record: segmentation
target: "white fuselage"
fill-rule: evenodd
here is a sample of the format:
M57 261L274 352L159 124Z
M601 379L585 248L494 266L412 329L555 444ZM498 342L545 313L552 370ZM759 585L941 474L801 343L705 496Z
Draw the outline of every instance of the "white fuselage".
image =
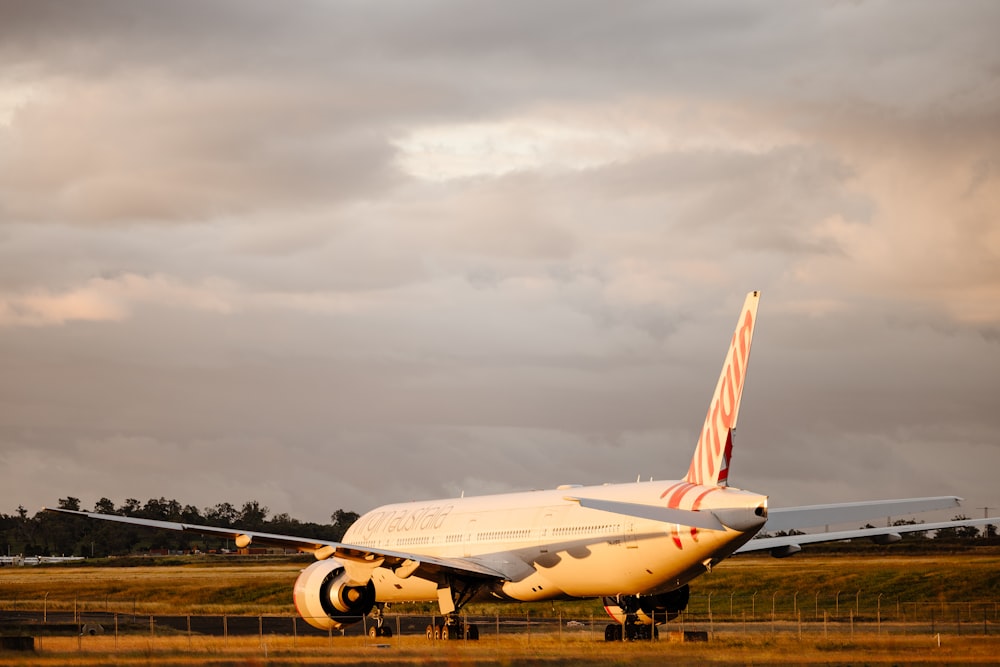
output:
M573 597L586 598L623 594L652 594L676 589L713 566L752 538L759 526L745 532L734 530L701 530L582 507L571 498L578 497L699 510L766 507L766 496L731 488L662 481L590 487L562 487L552 490L386 505L364 515L347 531L343 542L357 546L405 552L429 557L470 559L504 573L507 580L486 591L498 598L528 601ZM377 568L372 576L379 602L437 600L438 583L415 576L400 578L389 569Z

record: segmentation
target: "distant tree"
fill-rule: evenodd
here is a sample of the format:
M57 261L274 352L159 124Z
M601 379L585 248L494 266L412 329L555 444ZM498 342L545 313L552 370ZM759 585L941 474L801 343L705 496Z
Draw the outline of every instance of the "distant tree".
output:
M177 531L150 530L134 525L90 520L80 517L41 511L31 517L23 506L18 506L15 516L0 514L0 539L25 555L91 555L100 556L132 553L161 548L188 550L196 546L206 551L223 547L227 542L221 539L196 537ZM228 527L236 523L249 529L334 541L341 541L344 533L359 517L358 513L339 509L331 517L331 523L327 524L300 521L284 512L268 519L269 509L252 500L244 503L238 511L231 503L220 503L202 513L197 507L161 497L149 499L145 504L131 497L118 507L109 498L101 498L94 506L95 512L190 523L200 523ZM59 508L80 510L80 499L71 496L59 499Z
M63 509L78 511L80 510L80 499L70 496L66 498L60 498L58 501L58 508Z
M959 527L943 528L936 531L935 539L971 539L979 536L979 531L977 527L973 526L961 526ZM952 518L955 521L969 520L969 517L962 515L958 515Z
M196 506L190 505L185 505L181 511L180 516L182 522L187 523L204 523L204 520L200 513L200 511Z
M332 527L335 535L334 541L342 541L344 533L359 519L359 514L355 512L338 509L331 516Z
M116 514L117 512L113 503L110 499L103 497L94 505L94 511L98 513L109 514Z
M250 530L260 530L264 526L269 510L267 507L262 507L257 501L253 500L245 502L240 511L237 523L243 528Z
M168 500L161 496L159 499L149 499L138 513L142 518L146 518L167 521L179 521L182 507L180 503L176 500Z
M42 545L42 553L46 555L83 555L83 550L80 542L85 530L86 519L70 515L44 512L40 512L36 517L38 524L37 541ZM80 499L70 496L58 499L58 508L79 511L80 507Z
M787 531L779 531L775 532L774 537L795 536L800 535L804 535L804 532L796 529L791 529Z
M980 529L975 526L963 526L955 528L959 539L977 539L980 535Z
M231 527L238 518L240 514L233 505L227 502L223 502L216 505L205 512L205 517L208 523L225 527Z
M901 534L902 540L913 541L927 538L927 531L914 531ZM917 525L924 522L911 519L905 520L902 519L891 522L893 526L902 526Z
M270 532L286 534L298 533L303 523L298 520L293 518L286 513L281 513L274 516L265 523Z

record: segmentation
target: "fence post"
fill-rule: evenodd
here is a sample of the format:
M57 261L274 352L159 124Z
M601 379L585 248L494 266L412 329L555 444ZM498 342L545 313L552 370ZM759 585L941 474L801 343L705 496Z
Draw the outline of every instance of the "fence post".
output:
M711 605L711 593L709 593L708 617L709 615L710 636L713 640L715 639L714 630L714 622L712 610ZM653 614L653 627L651 632L651 636L655 635L655 608ZM665 624L666 622L666 617L669 613L665 611Z

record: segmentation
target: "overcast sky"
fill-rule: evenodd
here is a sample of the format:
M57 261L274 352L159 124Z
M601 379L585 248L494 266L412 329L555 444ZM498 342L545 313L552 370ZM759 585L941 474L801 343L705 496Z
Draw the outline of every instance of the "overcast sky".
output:
M99 499L171 497L201 507L252 499L301 519L325 522L338 507L362 512L387 502L650 478L675 479L685 474L745 293L758 288L762 297L730 479L733 485L771 495L772 506L955 493L974 517L1000 502L1000 4L993 2L413 2L0 2L0 512L40 508L72 494L88 509Z

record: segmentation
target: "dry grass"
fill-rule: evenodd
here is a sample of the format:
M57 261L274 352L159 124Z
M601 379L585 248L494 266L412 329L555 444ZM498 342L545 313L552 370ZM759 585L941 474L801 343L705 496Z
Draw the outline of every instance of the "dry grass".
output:
M713 594L715 613L728 613L732 593L734 615L751 612L751 594L757 590L756 604L769 607L775 595L779 613L791 613L794 595L803 607L834 612L834 595L842 590L842 604L862 590L860 612L873 616L876 597L881 593L885 602L995 602L1000 596L1000 553L993 551L977 554L917 556L893 555L878 557L800 555L785 561L763 556L733 558L692 583L691 613L704 614L709 593ZM222 560L178 566L103 567L32 567L0 569L0 608L9 609L15 603L39 607L46 592L49 609L72 609L76 599L83 610L147 614L220 614L277 615L293 613L290 592L300 569L311 561L228 564ZM470 605L466 611L475 615L573 615L604 614L599 602L586 601L548 605ZM395 605L394 611L435 613L436 603L409 606Z
M222 567L209 567L197 565L131 567L127 568L37 567L3 568L0 572L1 606L9 609L16 599L22 605L38 606L44 598L50 610L72 610L75 601L85 609L131 614L134 609L147 614L284 614L292 612L291 589L303 563L250 564Z
M478 642L432 643L418 637L403 637L373 642L358 638L300 638L269 636L263 638L147 637L47 637L41 640L41 647L33 654L0 653L0 664L64 665L171 664L247 665L252 664L334 664L425 665L467 663L472 664L609 665L663 664L666 659L672 664L869 664L913 665L951 663L974 664L995 664L1000 644L1000 637L944 638L939 648L934 637L857 636L851 641L801 641L788 637L712 641L708 643L642 642L609 644L580 637L561 640L554 636L496 637Z
M931 601L997 600L1000 559L997 555L965 556L862 558L820 556L780 562L767 558L736 558L695 582L691 609L704 626L705 591L714 591L716 622L729 615L729 591L737 591L732 625L727 631L717 624L715 639L707 643L644 642L605 644L602 640L603 611L596 602L495 606L470 604L469 614L541 617L561 612L564 618L594 616L596 628L562 637L538 633L487 635L479 642L432 643L411 635L373 642L360 637L210 637L175 634L75 637L43 636L35 653L0 652L0 664L64 665L169 664L538 664L551 665L662 664L666 661L682 664L995 664L1000 651L1000 633L968 637L942 633L941 642L920 627L882 633L847 635L843 621L829 639L820 638L818 623L800 639L792 629L770 634L771 624L759 620L746 632L741 622L752 591L759 591L757 613L764 616L776 595L779 612L801 588L800 609L831 609L836 589L850 592L840 600L844 608L854 601L854 590L863 589L861 611L871 617L876 594L883 594L885 612L890 594ZM72 609L76 600L80 611L150 614L292 615L291 588L303 562L270 562L123 568L52 567L0 569L0 609L41 609L43 597L49 610ZM978 608L967 633L981 628ZM990 633L996 629L995 611L990 617ZM405 613L405 606L396 605L392 612Z

